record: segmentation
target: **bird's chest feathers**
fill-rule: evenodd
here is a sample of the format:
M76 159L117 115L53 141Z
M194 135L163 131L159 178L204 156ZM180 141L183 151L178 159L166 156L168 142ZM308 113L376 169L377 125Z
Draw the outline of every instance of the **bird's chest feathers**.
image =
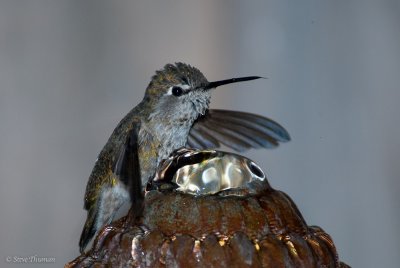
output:
M189 120L182 120L182 121L170 123L156 122L152 122L144 124L141 133L142 133L140 142L142 149L144 153L151 153L153 157L157 158L157 164L163 159L168 157L172 151L181 147L186 144L188 134L191 126L193 122Z
M163 159L169 156L172 151L185 145L187 140L188 133L190 129L190 125L186 123L181 125L177 124L160 124L156 125L154 130L153 135L157 141L159 150L159 158Z

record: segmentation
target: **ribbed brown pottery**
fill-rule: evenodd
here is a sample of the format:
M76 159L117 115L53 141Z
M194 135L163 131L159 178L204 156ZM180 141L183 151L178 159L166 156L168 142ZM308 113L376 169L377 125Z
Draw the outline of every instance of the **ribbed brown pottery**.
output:
M349 267L339 262L338 255L331 237L319 227L307 225L297 207L287 194L274 190L265 179L256 195L243 193L243 196L221 195L196 196L170 191L165 192L153 191L148 192L145 197L143 213L138 218L131 210L127 216L105 227L98 235L91 250L66 265L66 267Z

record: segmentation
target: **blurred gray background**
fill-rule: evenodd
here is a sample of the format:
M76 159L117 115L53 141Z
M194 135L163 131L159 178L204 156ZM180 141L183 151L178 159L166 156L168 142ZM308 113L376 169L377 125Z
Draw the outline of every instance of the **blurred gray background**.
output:
M78 255L78 240L86 215L82 207L86 182L98 153L121 118L140 101L151 76L167 62L183 61L199 68L209 80L249 75L268 76L268 80L261 80L222 87L213 93L212 107L240 110L262 114L277 120L289 130L293 140L274 150L251 151L247 155L262 166L273 186L286 192L294 199L309 224L322 226L333 237L341 258L354 267L398 267L400 211L399 207L400 141L399 110L400 90L400 2L396 0L322 1L318 0L296 1L280 0L268 1L108 1L1 0L0 8L0 267L27 267L27 264L7 263L7 257L55 257L56 263L31 265L35 267L60 267Z

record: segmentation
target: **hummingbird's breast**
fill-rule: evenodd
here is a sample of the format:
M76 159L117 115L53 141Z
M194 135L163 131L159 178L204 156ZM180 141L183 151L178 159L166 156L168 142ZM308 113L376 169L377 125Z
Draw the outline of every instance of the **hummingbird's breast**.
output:
M142 123L142 127L139 133L139 149L141 173L142 181L143 185L147 182L149 178L153 176L159 163L166 158L175 150L185 145L187 141L187 138L190 128L193 123L191 120L187 121L182 120L181 122L177 122L165 124L158 122L152 122Z

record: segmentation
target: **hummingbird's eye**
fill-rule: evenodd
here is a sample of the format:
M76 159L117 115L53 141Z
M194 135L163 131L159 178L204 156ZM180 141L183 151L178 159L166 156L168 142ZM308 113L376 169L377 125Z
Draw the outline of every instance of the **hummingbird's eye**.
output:
M183 90L182 88L178 86L174 86L172 89L172 94L175 96L181 96L183 94Z

